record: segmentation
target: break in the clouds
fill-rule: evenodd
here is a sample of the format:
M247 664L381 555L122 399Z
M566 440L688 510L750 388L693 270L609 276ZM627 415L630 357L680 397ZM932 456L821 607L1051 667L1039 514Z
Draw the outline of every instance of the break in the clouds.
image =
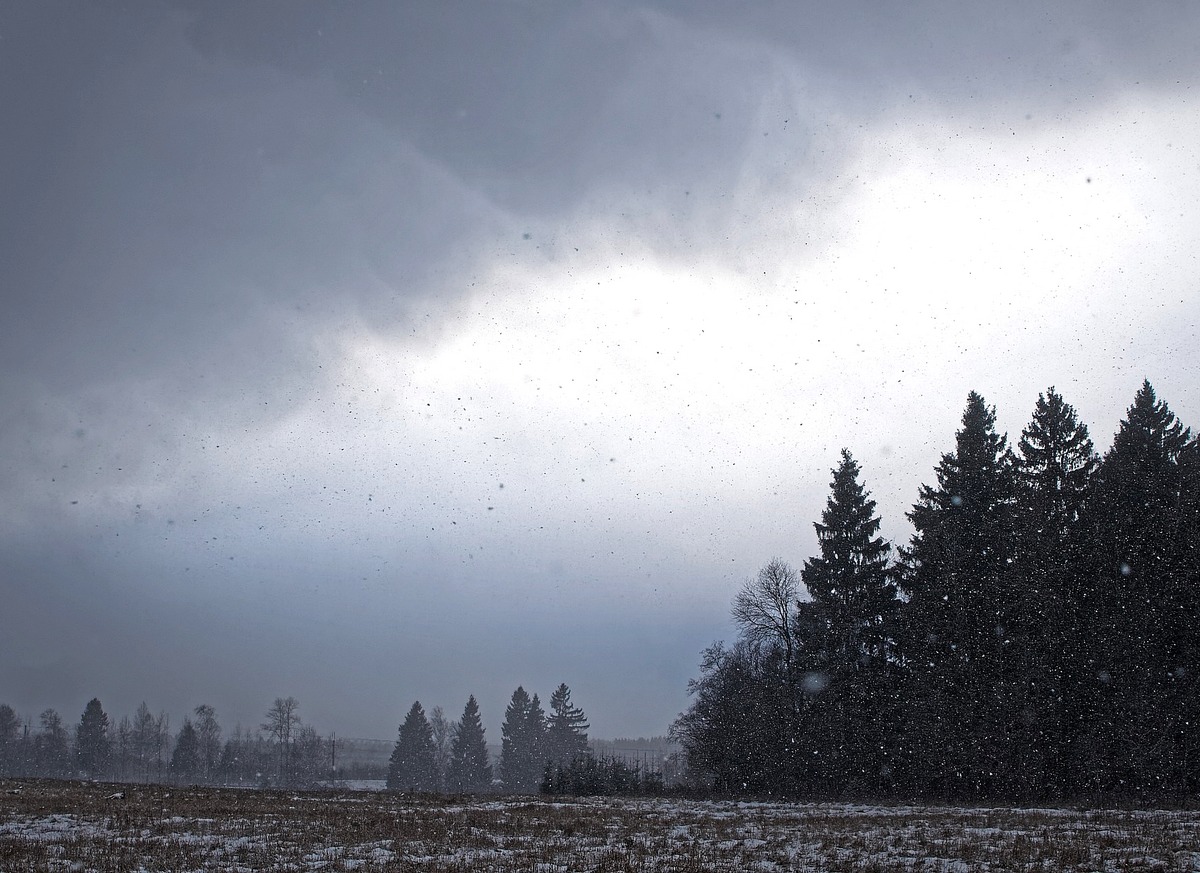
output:
M773 554L803 562L840 447L854 450L895 541L907 537L903 513L951 440L968 389L998 404L1001 426L1018 433L1039 391L1055 383L1105 443L1144 376L1189 424L1200 408L1195 295L1199 181L1196 12L1186 5L760 4L731 13L722 4L429 5L285 3L16 4L0 11L0 198L1 365L0 516L6 608L0 614L0 698L30 712L50 704L70 712L96 693L116 713L142 701L179 712L204 700L252 725L273 696L295 694L319 729L387 737L413 698L454 711L474 692L493 731L517 683L543 692L567 680L599 735L660 733L682 707L699 648L722 633L732 592Z

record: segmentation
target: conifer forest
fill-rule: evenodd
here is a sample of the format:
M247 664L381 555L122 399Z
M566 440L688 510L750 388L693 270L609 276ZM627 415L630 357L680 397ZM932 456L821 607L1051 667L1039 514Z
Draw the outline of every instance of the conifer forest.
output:
M1200 780L1200 443L1145 381L1102 457L1070 404L1052 388L1038 397L1031 420L1013 444L995 429L995 411L977 392L969 395L957 435L908 514L912 540L896 547L884 540L866 476L846 449L833 472L828 502L815 525L820 551L797 568L773 559L735 597L732 614L740 634L733 644L716 643L705 652L689 705L672 730L685 749L691 777L720 794L822 798L908 797L965 801L1051 802L1104 797L1171 803L1196 794Z

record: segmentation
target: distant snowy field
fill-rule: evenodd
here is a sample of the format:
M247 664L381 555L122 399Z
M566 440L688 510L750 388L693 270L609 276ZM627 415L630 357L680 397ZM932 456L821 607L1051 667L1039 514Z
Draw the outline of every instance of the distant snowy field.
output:
M712 802L669 800L581 799L555 802L534 798L415 798L358 792L301 793L39 781L0 781L0 871L230 871L483 871L537 873L556 871L716 871L855 870L889 871L1106 870L1200 870L1200 815L1195 812L1033 809Z

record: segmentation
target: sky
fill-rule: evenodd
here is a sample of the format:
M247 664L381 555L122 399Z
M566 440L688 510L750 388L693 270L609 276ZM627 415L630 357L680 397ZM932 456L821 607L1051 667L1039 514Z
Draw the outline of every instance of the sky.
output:
M907 511L953 440L969 390L981 392L1014 442L1049 385L1073 404L1103 451L1145 377L1186 425L1200 425L1197 270L1200 186L1200 6L1187 2L1090 2L597 3L15 2L0 5L0 573L0 697L26 718L54 706L72 721L94 695L115 719L145 702L175 719L208 702L226 727L258 725L274 697L296 696L303 720L338 736L390 738L414 699L456 717L474 693L494 743L513 688L549 695L565 681L599 737L662 735L683 708L704 646L736 635L727 615L736 590L775 555L798 567L817 550L814 532L842 446L854 453L892 543L908 541Z

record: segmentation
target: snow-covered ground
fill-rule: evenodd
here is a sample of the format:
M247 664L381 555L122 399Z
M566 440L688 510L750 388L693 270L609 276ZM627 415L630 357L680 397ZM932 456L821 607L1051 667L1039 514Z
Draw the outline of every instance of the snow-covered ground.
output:
M532 798L408 798L384 794L255 792L148 786L0 782L0 871L212 870L239 873L261 870L318 871L424 870L433 871L701 871L864 870L887 871L1095 870L1200 870L1200 815L1191 812L982 808L590 799L548 801Z

